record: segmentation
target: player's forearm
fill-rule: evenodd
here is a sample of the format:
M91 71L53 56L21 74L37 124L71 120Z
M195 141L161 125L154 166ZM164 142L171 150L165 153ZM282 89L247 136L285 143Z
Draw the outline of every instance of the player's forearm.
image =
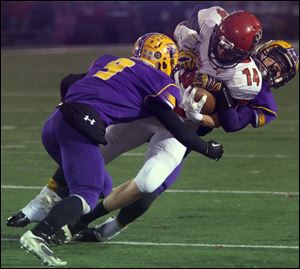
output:
M220 127L220 124L219 119L217 114L216 113L212 115L203 115L203 117L201 121L200 120L199 125L204 126L202 127L215 128Z
M218 116L222 127L226 132L235 132L240 130L244 128L250 123L253 121L254 114L251 108L250 108L246 106L242 106L237 109L231 108L221 111L218 112Z
M150 100L149 103L149 107L153 113L158 119L175 138L186 147L196 151L205 155L207 151L207 143L203 140L191 129L182 122L174 111L162 104L157 102L156 100Z

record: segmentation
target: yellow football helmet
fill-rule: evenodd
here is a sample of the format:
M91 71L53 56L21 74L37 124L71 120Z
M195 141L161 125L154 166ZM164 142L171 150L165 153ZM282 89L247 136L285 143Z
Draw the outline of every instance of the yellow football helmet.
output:
M257 47L255 53L255 60L263 76L268 82L269 86L273 88L277 88L282 86L292 79L295 75L298 69L299 60L295 49L292 44L282 40L271 40Z
M151 65L151 66L160 70L170 76L174 67L178 64L178 49L172 39L165 35L160 33L147 33L139 38L135 43L132 52L132 58L134 59L141 60L147 64Z

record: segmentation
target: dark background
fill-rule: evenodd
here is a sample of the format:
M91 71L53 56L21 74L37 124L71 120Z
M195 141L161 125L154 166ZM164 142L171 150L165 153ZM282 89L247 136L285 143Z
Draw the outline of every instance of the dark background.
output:
M229 12L242 9L254 13L261 21L263 25L263 40L282 39L294 41L299 39L299 1L197 1L81 1L1 1L1 46L31 46L93 44L132 43L140 36L147 32L161 32L171 36L177 24L188 17L194 6L200 4L205 8L217 5L223 7Z

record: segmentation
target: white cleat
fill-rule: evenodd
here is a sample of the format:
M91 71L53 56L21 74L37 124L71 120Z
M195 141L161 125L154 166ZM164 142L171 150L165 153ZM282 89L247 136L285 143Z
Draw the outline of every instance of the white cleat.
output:
M48 247L46 242L43 238L36 236L29 230L21 236L20 240L21 248L24 248L25 250L30 252L36 256L41 260L43 264L51 266L64 266L68 263L65 261L63 261L54 255L53 251Z
M121 228L117 222L115 217L110 217L103 223L99 225L95 226L95 230L94 233L97 238L100 242L103 242L111 239L119 234L129 226L122 227Z

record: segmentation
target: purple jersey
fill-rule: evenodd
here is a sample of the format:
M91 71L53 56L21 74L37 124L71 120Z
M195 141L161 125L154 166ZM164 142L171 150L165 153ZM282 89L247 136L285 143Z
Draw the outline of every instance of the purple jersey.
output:
M273 120L277 117L277 105L271 90L266 82L263 82L261 90L255 98L249 102L248 106L249 106L254 109L255 119L252 120L251 123L254 127L260 127L268 123Z
M87 104L94 108L99 114L104 122L108 125L120 122L126 122L146 117L153 116L147 107L147 102L148 98L155 98L174 109L176 105L180 102L180 94L179 90L172 79L164 73L139 61L134 60L127 58L120 58L110 55L106 55L99 58L93 63L85 77L71 85L63 102L78 102Z
M277 106L273 95L271 91L266 82L263 82L261 90L255 98L251 100L246 104L237 106L223 111L219 111L218 114L221 124L223 128L226 132L234 132L240 130L244 128L249 124L256 128L263 126L273 120L277 117Z

